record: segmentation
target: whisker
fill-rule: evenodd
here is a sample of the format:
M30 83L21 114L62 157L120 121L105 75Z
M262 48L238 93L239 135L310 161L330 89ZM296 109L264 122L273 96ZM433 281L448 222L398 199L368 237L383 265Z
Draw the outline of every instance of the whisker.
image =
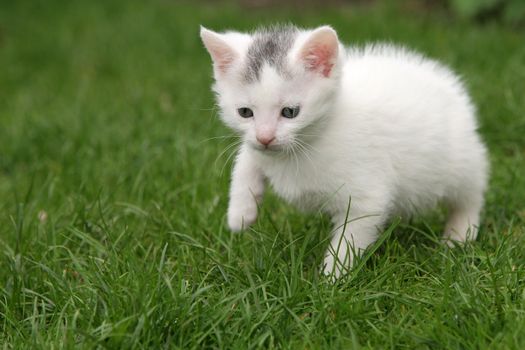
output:
M215 160L214 166L217 167L217 163L223 155L233 148L237 146L242 143L242 140L238 140L233 142L229 145L219 154ZM229 159L230 157L226 158Z
M298 177L299 175L299 158L296 151L296 148L292 146L290 149L293 159L295 160L296 170L295 176Z
M231 138L235 139L240 138L240 136L235 134L231 134L231 135L218 136L205 139L199 142L198 144L203 144L201 143L207 142L212 140L221 139L227 139Z
M227 158L223 165L219 174L220 177L222 177L225 169L228 163L229 163L233 156L237 154L237 149L234 149Z
M313 137L317 137L320 135L314 134L307 134L301 133L297 133L294 135L301 136Z
M318 154L318 150L315 147L308 143L300 139L297 139L297 143L300 147L304 149L306 153L310 154L308 155L314 154Z
M311 160L304 147L301 143L297 142L296 141L297 150L303 157L308 159L311 163Z
M311 153L316 152L314 153L318 153L318 150L313 147L312 145L305 142L303 140L297 139L298 142L307 150Z

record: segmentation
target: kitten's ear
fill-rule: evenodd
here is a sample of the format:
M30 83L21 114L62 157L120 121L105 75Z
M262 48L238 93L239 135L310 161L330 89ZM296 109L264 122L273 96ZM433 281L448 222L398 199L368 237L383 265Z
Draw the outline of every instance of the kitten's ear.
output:
M314 30L309 36L299 52L299 57L304 64L307 70L319 72L325 77L329 77L335 64L336 64L338 55L339 45L337 34L330 26L323 26Z
M201 38L213 61L216 72L225 73L237 57L238 56L235 50L228 44L223 35L207 29L201 26L200 34Z

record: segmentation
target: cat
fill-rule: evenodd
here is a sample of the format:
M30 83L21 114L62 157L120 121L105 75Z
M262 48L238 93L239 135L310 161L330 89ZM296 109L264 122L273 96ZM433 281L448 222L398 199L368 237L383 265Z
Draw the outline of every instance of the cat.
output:
M200 36L213 61L214 81L213 87L220 110L221 119L241 136L242 142L233 167L227 220L230 231L240 231L253 224L268 181L279 196L303 209L324 211L331 216L334 227L321 270L335 280L348 272L356 256L373 243L390 218L395 215L406 217L428 210L440 202L449 208L449 218L444 230L443 241L448 245L476 238L486 189L489 168L486 148L478 135L475 109L460 79L445 66L401 47L377 44L358 48L347 48L342 45L335 30L327 25L311 30L303 30L289 24L259 29L251 34L235 32L217 33L201 26Z

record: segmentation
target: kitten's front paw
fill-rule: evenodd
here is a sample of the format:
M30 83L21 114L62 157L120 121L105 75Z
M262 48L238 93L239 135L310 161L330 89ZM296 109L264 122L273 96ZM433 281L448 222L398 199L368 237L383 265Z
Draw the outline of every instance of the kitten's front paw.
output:
M243 206L239 205L235 206L231 205L228 210L228 225L230 230L234 232L238 232L246 228L255 222L257 215L257 206L254 202Z

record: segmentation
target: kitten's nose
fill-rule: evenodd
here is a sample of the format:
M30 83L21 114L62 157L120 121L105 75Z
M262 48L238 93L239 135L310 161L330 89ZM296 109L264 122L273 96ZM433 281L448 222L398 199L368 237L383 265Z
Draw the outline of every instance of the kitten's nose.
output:
M275 136L271 135L257 135L256 138L258 142L265 146L268 146L271 142L275 140Z

